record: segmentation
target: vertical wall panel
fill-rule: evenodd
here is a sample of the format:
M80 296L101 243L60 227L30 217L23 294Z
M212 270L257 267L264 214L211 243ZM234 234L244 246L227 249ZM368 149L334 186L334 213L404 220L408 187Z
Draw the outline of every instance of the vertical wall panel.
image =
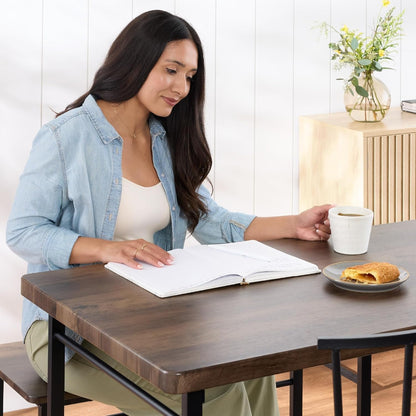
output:
M0 137L2 145L0 169L0 192L1 196L0 213L0 256L2 263L2 286L0 297L0 342L10 342L22 339L21 330L21 318L22 298L20 294L20 278L26 269L26 263L11 252L5 242L5 233L6 223L11 207L21 171L30 150L32 140L40 125L41 79L42 0L25 1L2 0L0 7ZM5 383L4 394L4 412L30 406Z
M17 183L16 176L20 175L25 159L28 155L33 137L41 125L40 114L41 95L42 19L42 0L27 2L8 0L1 3L0 20L0 60L2 64L0 70L0 132L3 146L6 146L5 157L0 164L0 168L9 174L1 176L14 179L1 182L2 190L3 196L14 190ZM6 205L2 197L2 208Z
M402 7L405 11L403 29L403 34L401 42L401 64L400 68L401 76L401 99L412 99L416 98L416 80L414 68L415 64L416 48L416 27L415 23L416 15L416 2L413 0L402 0Z
M354 30L365 31L367 26L366 17L366 3L361 0L353 0L345 1L331 0L331 11L330 24L338 31L345 25ZM338 78L346 78L348 79L352 71L352 67L348 66L338 70L336 68L336 61L331 61L331 72L330 76L331 80L330 89L330 112L337 112L344 111L344 81L337 79ZM329 39L326 40L329 42L337 42L340 38L339 34L331 30ZM328 46L327 48L329 61L331 59L332 53Z
M298 123L299 115L325 113L329 113L330 73L330 65L328 59L327 41L321 37L314 28L318 22L329 21L330 17L330 0L320 0L309 2L295 0L294 31L294 71L293 100L294 112L293 125L294 149L292 162L293 178L293 211L298 212L298 158Z
M133 0L133 18L140 14L146 11L153 10L165 10L171 13L175 13L175 0Z
M216 54L215 50L216 28L216 0L206 0L202 2L196 2L193 0L176 0L174 13L188 21L197 32L201 41L204 55L206 87L205 96L205 132L212 155L214 157L215 151L216 134L215 127L216 105L215 96L216 74ZM213 157L213 165L210 173L209 178L213 186L213 192L214 198L216 189L215 182L215 160ZM193 237L188 235L185 244L186 246L198 244ZM211 186L207 183L209 190Z
M324 112L328 112L329 82L329 73L330 67L327 40L321 37L317 29L315 29L317 22L330 21L330 0L321 0L307 3L297 0L295 4L294 29L294 105L297 115ZM298 124L295 116L294 124Z
M124 27L129 23L132 18L132 0L119 0L117 3L117 9L114 11L114 0L89 0L88 23L88 48L87 83L89 88L96 72L103 62L108 51L112 43Z
M293 6L291 2L273 3L268 0L258 0L256 4L255 91L255 158L254 187L255 215L272 215L287 214L292 211L292 165L293 143L292 129L293 121L293 99L292 95L293 77Z
M253 212L254 208L254 176L254 90L255 56L254 52L255 42L255 15L254 2L249 0L231 0L226 2L217 2L216 73L216 138L215 155L216 163L215 172L216 198L219 203L231 209L246 212Z
M215 96L216 74L215 70L216 66L215 40L216 34L216 0L205 0L202 2L196 2L193 0L176 0L176 6L175 13L188 21L194 28L197 32L201 40L204 54L206 78L205 113L205 128L207 138L212 154L215 155L215 111L216 105ZM215 192L215 159L212 170L209 176L214 186Z
M88 36L88 3L84 0L74 0L70 2L63 0L44 0L43 33L43 38L42 107L42 124L55 117L55 111L61 111L71 102L87 90L87 58Z

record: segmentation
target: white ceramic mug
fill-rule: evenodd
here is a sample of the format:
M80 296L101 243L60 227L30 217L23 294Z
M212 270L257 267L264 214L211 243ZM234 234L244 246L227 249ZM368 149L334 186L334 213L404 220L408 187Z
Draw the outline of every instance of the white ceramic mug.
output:
M367 252L372 228L373 218L373 211L366 208L355 206L337 206L329 209L329 218L331 229L331 239L334 251L342 254L355 255Z

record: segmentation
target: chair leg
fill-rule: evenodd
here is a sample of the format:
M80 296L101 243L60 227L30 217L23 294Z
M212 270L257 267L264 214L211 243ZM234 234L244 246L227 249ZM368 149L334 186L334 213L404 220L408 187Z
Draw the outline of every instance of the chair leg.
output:
M290 416L302 416L303 408L303 370L302 369L291 372L291 378L293 382L290 386Z
M333 386L334 410L334 416L343 416L342 388L341 381L341 375L340 354L340 350L332 350L332 364Z
M411 404L412 377L413 361L413 345L406 345L405 348L404 371L403 385L402 408L402 416L410 416Z
M371 355L368 356L359 357L357 361L357 416L371 416Z

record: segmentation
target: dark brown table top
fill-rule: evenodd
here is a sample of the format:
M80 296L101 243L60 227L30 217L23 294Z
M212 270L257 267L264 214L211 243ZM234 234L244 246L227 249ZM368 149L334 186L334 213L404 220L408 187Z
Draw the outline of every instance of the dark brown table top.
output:
M22 279L22 294L58 320L134 371L169 393L181 393L330 362L329 352L316 350L317 337L327 335L340 336L382 332L416 327L416 221L374 226L368 254L358 256L345 256L334 253L326 242L308 242L288 239L269 242L274 247L313 262L322 268L331 263L354 259L391 262L409 270L410 278L395 291L383 293L358 293L346 291L333 286L322 274L310 275L243 286L236 286L164 299L160 299L99 265L26 275Z

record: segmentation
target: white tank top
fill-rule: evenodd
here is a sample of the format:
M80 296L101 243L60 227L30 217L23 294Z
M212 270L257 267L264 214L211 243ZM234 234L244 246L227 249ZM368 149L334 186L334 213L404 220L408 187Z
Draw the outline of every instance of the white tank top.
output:
M167 198L163 187L160 182L154 186L144 187L128 180L122 177L122 191L119 209L114 234L114 240L118 241L138 239L140 238L153 243L153 237L154 233L164 228L169 224L170 218L170 210Z

